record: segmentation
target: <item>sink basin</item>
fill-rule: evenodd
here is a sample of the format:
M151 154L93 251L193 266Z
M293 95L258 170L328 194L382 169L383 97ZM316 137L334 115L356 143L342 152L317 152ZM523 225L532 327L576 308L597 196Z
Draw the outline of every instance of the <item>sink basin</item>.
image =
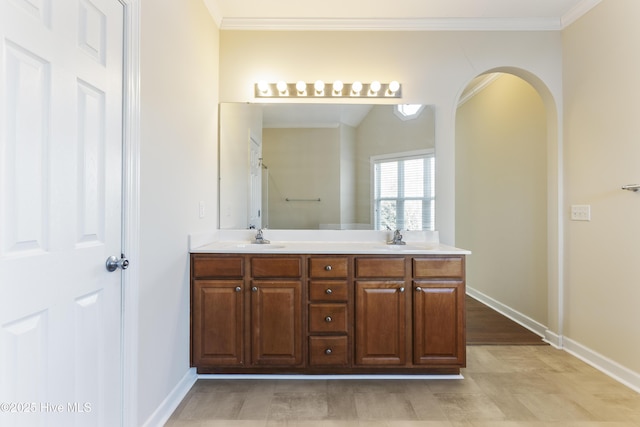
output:
M286 246L282 245L272 244L258 244L249 243L245 244L241 244L233 245L232 247L239 249L254 250L271 250L282 249Z
M434 245L424 244L415 244L397 245L387 244L379 248L387 251L394 252L422 251L427 250L432 250L436 247Z

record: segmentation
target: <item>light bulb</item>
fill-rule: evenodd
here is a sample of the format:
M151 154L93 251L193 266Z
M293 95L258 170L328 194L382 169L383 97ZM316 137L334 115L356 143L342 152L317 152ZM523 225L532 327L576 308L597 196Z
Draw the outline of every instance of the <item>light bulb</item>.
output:
M381 85L379 81L373 81L370 85L370 91L375 94L379 92L381 88Z
M268 90L269 90L269 86L267 82L263 80L262 80L258 82L258 89L261 94L267 94Z
M400 85L398 81L391 81L389 84L388 89L391 94L395 94L400 89Z
M363 86L361 82L357 81L355 81L351 86L353 94L358 95L359 95L362 90Z
M299 94L301 94L305 93L307 84L303 81L298 81L296 84L296 90L297 90Z
M341 94L342 91L344 86L342 82L343 81L337 80L333 83L333 92L336 94Z
M283 81L279 81L277 84L277 90L278 90L280 94L285 94L287 91L287 83Z
M324 90L325 85L323 81L321 80L317 80L314 84L314 88L317 94L322 94Z

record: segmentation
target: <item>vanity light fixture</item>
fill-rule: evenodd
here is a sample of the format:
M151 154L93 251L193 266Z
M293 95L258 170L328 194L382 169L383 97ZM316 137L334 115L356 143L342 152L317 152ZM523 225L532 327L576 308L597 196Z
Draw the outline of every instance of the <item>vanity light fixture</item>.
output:
M389 83L382 83L378 81L373 81L370 83L363 83L359 81L355 81L351 84L336 80L331 84L327 85L323 80L318 80L313 83L307 83L303 81L299 81L296 83L288 83L284 81L279 81L276 83L269 83L265 81L260 81L254 85L254 93L256 98L401 98L401 84L397 81L392 81Z

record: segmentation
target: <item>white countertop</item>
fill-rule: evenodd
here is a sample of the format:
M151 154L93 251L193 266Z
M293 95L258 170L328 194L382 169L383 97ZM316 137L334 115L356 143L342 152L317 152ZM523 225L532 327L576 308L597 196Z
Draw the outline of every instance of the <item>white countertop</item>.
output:
M438 232L401 231L405 245L394 245L385 243L392 238L393 232L384 231L358 230L353 231L341 230L263 230L264 239L270 240L270 244L256 244L252 242L256 234L256 230L218 230L212 233L206 233L190 236L190 253L242 253L287 254L291 253L302 254L386 254L463 255L470 254L470 251L439 243Z

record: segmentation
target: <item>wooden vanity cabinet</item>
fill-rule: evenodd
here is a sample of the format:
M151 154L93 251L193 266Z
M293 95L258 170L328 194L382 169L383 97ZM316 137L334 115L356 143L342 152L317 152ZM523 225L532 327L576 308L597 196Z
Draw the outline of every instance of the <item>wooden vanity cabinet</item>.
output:
M355 361L356 365L383 366L387 365L398 366L406 366L407 342L407 316L409 312L407 308L408 301L405 282L407 270L405 257L355 257L355 309L356 341Z
M264 366L286 367L303 365L302 290L302 260L301 256L270 257L191 254L192 283L191 302L192 311L191 322L191 361L201 374Z
M437 257L421 258L417 257L413 259L413 363L417 365L458 366L466 366L465 301L465 279L464 258L460 256L452 257L441 256Z
M402 373L427 373L456 374L466 363L465 320L465 255L428 255L396 254L371 255L223 254L191 254L191 361L200 373L309 373L313 374Z
M308 342L309 364L311 368L326 368L337 367L344 368L351 365L352 342L351 338L352 310L349 281L350 269L350 258L346 256L315 256L311 255L308 259L309 282L308 325Z

